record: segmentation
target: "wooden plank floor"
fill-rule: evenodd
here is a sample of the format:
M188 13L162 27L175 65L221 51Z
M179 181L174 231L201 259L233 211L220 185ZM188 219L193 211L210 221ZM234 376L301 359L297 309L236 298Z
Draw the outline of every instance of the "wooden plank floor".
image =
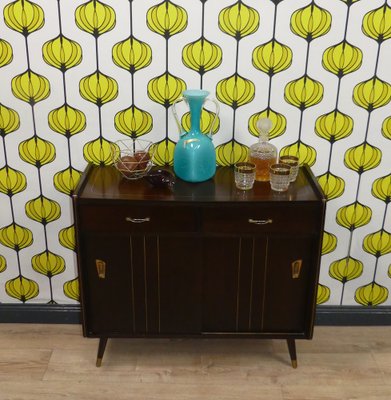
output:
M1 324L0 329L0 400L66 400L70 399L89 400L157 399L162 400L228 399L319 400L391 400L391 327L316 327L313 341L297 341L298 359L298 369L291 368L285 340L212 340L125 339L109 340L101 369L94 367L98 340L82 338L80 325Z

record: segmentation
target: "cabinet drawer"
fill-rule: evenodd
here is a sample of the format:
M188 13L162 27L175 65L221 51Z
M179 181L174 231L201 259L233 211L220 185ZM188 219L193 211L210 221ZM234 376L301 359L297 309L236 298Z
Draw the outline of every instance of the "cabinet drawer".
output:
M248 207L241 205L236 207L231 206L216 208L203 208L203 224L202 228L205 233L274 233L280 233L284 232L291 233L304 233L319 232L320 209L314 205L306 206L296 206L292 207L286 206L250 206Z
M196 230L196 219L194 213L190 208L182 207L170 207L160 206L156 207L150 206L117 205L113 204L109 206L102 205L81 205L79 209L79 225L82 230L86 230L106 232L153 233L154 232L192 232Z

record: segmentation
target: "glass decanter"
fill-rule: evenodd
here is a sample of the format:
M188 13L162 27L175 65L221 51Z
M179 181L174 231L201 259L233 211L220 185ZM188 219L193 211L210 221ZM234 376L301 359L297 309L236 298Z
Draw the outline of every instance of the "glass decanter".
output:
M257 127L259 134L259 141L251 146L249 150L249 161L256 165L256 181L269 181L270 179L269 167L277 162L277 149L274 145L269 142L269 133L272 127L272 121L268 118L262 118L257 121Z

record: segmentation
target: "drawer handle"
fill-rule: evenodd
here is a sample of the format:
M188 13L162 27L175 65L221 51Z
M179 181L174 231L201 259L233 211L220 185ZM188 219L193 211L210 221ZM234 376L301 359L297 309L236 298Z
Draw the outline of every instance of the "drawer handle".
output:
M248 218L248 222L252 224L261 225L272 224L273 222L273 220L272 219L262 220L255 220L250 218L249 220Z
M137 223L137 224L141 223L148 222L150 221L150 217L142 218L137 218L127 217L124 219L128 222Z

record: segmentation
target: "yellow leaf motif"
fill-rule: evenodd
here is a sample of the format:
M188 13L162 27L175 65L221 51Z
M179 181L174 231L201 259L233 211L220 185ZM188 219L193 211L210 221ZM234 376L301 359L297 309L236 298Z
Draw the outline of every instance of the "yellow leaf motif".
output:
M36 297L39 293L39 288L38 284L34 281L20 275L6 282L5 288L8 295L23 302L23 303Z
M0 243L7 247L8 247L16 251L20 251L20 250L29 246L33 243L33 236L30 230L15 223L11 223L11 224L5 227L0 229Z
M293 155L299 157L299 161L300 165L307 164L310 166L314 165L316 158L316 150L312 147L300 141L298 141L290 145L283 147L280 151L280 156L287 155Z
M112 78L104 74L97 70L96 72L81 79L79 84L79 88L81 96L86 100L91 102L95 104L99 107L115 99L118 95L118 85L116 81Z
M331 26L331 22L332 18L330 13L326 10L317 6L313 1L307 6L299 9L292 14L291 21L291 28L292 32L301 37L305 39L309 42L316 38L324 35L329 32Z
M13 54L11 45L6 41L2 39L0 39L0 68L7 65L11 62L13 58Z
M210 111L205 108L203 108L201 112L200 127L202 133L207 134L211 133L216 134L220 127L220 118L215 113ZM182 128L183 126L184 131L188 132L191 127L191 117L190 112L186 112L183 116L181 120Z
M48 122L50 127L53 131L61 134L69 138L73 135L81 132L85 129L86 125L86 118L83 112L77 109L76 109L65 103L60 107L53 110L49 112L48 118Z
M75 189L80 179L82 173L72 167L63 170L56 173L53 179L55 188L60 192L70 196L73 195Z
M326 231L323 232L322 249L322 255L328 254L332 252L336 249L337 243L337 237L333 234Z
M69 298L78 301L80 300L79 287L79 282L78 278L75 278L75 279L65 282L63 286L63 290L65 295Z
M338 76L338 77L342 77L357 70L361 67L362 63L362 52L359 48L352 45L345 40L335 45L330 47L326 49L323 55L322 64L325 69L330 72Z
M378 257L382 256L391 252L391 234L383 229L379 230L379 231L366 235L363 242L363 249L368 253Z
M100 166L108 165L113 165L112 152L112 146L119 148L113 143L112 143L101 137L97 139L89 142L84 145L83 151L85 160L96 165L102 165Z
M363 269L363 263L360 261L352 257L345 257L345 258L338 260L334 262L330 265L329 273L330 277L339 281L343 283L356 279L362 275Z
M259 137L259 131L257 127L257 123L260 119L267 118L272 121L272 128L269 134L269 139L273 139L282 135L285 133L287 124L286 117L282 114L278 113L270 108L268 108L260 112L254 114L249 118L248 127L251 134L256 137Z
M324 303L328 301L329 300L331 291L330 290L327 286L320 284L318 284L317 297L317 304L319 305Z
M366 142L365 142L360 145L351 148L346 151L344 161L345 164L348 168L353 170L360 174L371 169L376 168L380 164L381 160L382 154L381 150L373 146Z
M315 125L315 132L318 136L327 140L332 143L350 136L353 131L354 124L353 119L349 116L335 109L335 110L329 113L322 115L317 118Z
M76 66L80 64L82 60L82 49L80 45L76 42L65 37L65 36L61 34L55 38L46 42L43 46L43 58L46 63L64 72L71 68Z
M225 33L233 37L237 40L254 33L258 30L260 17L258 12L253 8L248 6L241 1L239 1L225 8L219 13L219 28Z
M175 148L175 143L169 139L165 139L155 143L151 145L151 152L154 152L153 162L157 165L162 166L173 165L174 152Z
M377 198L383 201L387 204L391 202L391 174L388 175L383 177L378 178L374 181L372 185L372 195Z
M172 36L181 32L187 27L187 13L185 9L175 4L168 0L165 0L157 5L150 8L147 13L147 25L150 30L168 39Z
M62 257L51 252L47 250L43 252L32 257L31 261L33 270L50 278L56 275L60 274L65 271L65 261Z
M105 33L108 32L114 28L116 22L115 15L113 8L97 0L92 0L83 4L78 7L75 12L75 20L78 27L82 30L93 35L96 38Z
M112 51L112 55L114 63L118 66L130 72L130 73L134 73L139 70L146 67L151 64L152 58L152 52L151 48L148 44L137 39L132 36L114 45Z
M273 38L272 40L255 48L252 55L252 62L254 67L266 73L271 76L287 69L291 66L292 60L292 50L287 46L282 44Z
M391 7L387 4L382 6L365 14L363 21L362 30L364 34L380 43L386 40L391 38Z
M136 138L140 136L144 135L148 133L152 130L153 124L153 119L151 114L146 111L140 109L134 105L126 109L119 112L115 115L114 123L115 127L119 132L124 134L132 138Z
M20 127L20 121L19 114L14 110L5 106L0 103L0 136L4 137L6 135L16 130Z
M186 89L186 85L185 81L179 78L174 76L167 72L166 72L161 75L155 78L151 79L148 83L148 95L151 100L162 105L167 108L171 106L175 100L176 100L181 96L183 91Z
M42 195L34 199L27 202L25 206L26 214L29 218L45 225L56 220L60 217L61 213L61 209L60 205L56 201L49 199Z
M4 16L4 20L7 26L11 29L21 33L25 36L27 36L31 33L40 29L44 24L44 12L40 6L28 0L17 0L12 2L5 6L3 12Z
M61 229L59 233L59 241L62 246L74 251L76 250L75 234L75 230L74 225L71 225L71 226Z
M338 224L352 231L357 228L361 227L369 223L371 219L372 215L372 211L369 207L362 204L358 202L353 203L342 207L338 210L336 217Z
M31 70L27 70L27 71L13 78L11 84L12 93L19 99L33 105L47 98L50 94L50 84L47 78L35 73Z
M222 59L222 52L221 47L216 44L211 42L205 38L203 36L197 40L188 44L183 48L182 53L182 59L185 66L197 72L201 75L216 68L221 65Z
M382 135L386 138L391 140L391 116L389 117L388 117L383 121L382 128ZM0 131L1 133L1 129Z
M323 85L319 82L313 79L306 75L296 80L290 82L286 85L285 90L285 100L290 104L298 108L303 111L304 110L319 103L323 97Z
M6 165L6 166L0 169L0 192L1 192L11 197L12 196L25 190L27 186L26 176L21 172L14 169Z
M216 154L217 164L221 166L231 166L238 162L247 161L249 151L248 147L239 143L235 140L232 140L224 144L217 146L216 150Z
M254 99L255 93L255 87L254 83L249 80L242 77L236 73L231 76L227 78L220 80L217 85L216 89L217 99L223 103L228 105L235 109L239 107L249 103Z
M380 285L373 281L373 282L358 288L355 293L355 301L360 304L364 306L375 306L379 305L383 303L387 300L388 296L388 289Z
M22 160L30 164L34 165L38 168L53 161L56 156L56 152L55 148L53 144L34 135L33 137L24 141L20 143L19 148L19 153Z
M374 77L358 84L354 87L353 98L354 103L370 112L377 108L382 107L388 104L391 100L391 85L387 83L376 77Z
M328 172L318 177L317 178L318 182L322 188L323 191L328 201L332 200L339 197L344 193L345 185L345 181L341 178L335 175L330 172Z
M0 257L0 273L4 272L6 270L7 266L6 259L1 254Z

